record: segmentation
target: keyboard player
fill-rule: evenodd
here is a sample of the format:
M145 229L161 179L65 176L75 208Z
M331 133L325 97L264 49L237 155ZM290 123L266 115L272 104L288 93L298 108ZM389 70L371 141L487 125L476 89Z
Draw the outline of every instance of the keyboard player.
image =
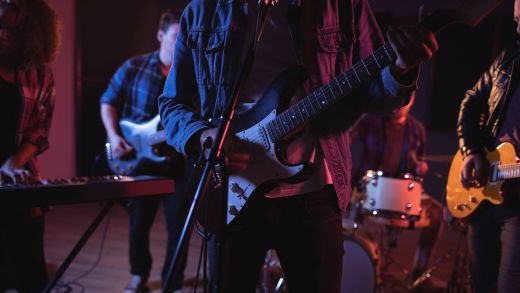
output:
M47 65L54 59L58 45L58 18L56 12L43 0L2 0L0 4L0 95L2 103L0 110L0 132L3 136L0 140L0 183L22 183L34 177L38 177L37 156L47 149L50 124L54 107L55 90L53 77L51 71ZM21 293L41 292L47 280L47 275L43 250L43 238L44 218L40 209L10 208L0 214L0 292L10 289L15 289Z

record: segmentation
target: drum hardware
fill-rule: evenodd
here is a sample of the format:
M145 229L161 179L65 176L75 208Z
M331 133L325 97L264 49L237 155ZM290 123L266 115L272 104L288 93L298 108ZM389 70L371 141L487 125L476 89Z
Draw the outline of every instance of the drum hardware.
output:
M449 259L453 259L452 271L446 287L446 293L460 293L471 292L471 285L470 278L467 266L467 257L468 249L466 240L467 230L467 226L463 221L457 220L450 223L453 229L458 232L457 242L455 247L436 259L431 267L429 268L421 275L409 285L408 289L414 289L419 287L423 282L432 277L432 273L436 271L441 263Z
M386 280L388 276L392 265L398 268L400 273L407 277L410 272L391 255L392 249L397 247L397 244L401 235L402 228L396 228L389 226L385 226L383 230L379 233L379 242L381 246L381 267L380 269L381 277ZM385 284L385 287L388 287L388 284ZM383 244L386 242L386 245Z
M261 270L261 275L259 283L258 282L256 293L278 293L287 292L286 283L275 250L268 250L264 260L264 263Z

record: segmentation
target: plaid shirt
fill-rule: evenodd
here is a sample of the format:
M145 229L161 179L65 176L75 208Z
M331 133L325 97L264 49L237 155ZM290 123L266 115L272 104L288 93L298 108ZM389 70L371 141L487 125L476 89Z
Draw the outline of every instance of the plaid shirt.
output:
M20 92L22 99L22 107L21 114L17 130L16 142L19 147L26 143L30 143L36 146L38 150L38 154L46 150L49 146L48 139L56 95L53 74L49 67L40 67L36 69L18 69L16 75L17 83L20 88ZM39 175L36 157L33 157L27 164L27 168L36 175Z
M360 178L365 174L367 170L377 170L381 164L384 157L386 145L386 136L385 119L382 115L368 114L363 114L349 130L349 134L352 141L360 141L362 144L362 155L360 159L359 167L354 177L353 184L357 183ZM405 126L405 142L406 148L402 152L398 173L403 173L408 172L415 173L417 160L425 155L426 133L422 123L409 114Z
M125 119L138 123L144 122L151 119L158 114L157 98L162 92L164 84L166 79L162 73L160 67L158 51L151 53L134 57L126 61L116 72L112 78L106 90L101 97L100 102L103 104L109 104L115 106L118 110L121 119Z

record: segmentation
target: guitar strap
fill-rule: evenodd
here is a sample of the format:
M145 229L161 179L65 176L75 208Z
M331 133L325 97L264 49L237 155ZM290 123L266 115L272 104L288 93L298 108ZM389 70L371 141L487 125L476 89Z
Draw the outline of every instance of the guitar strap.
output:
M291 36L295 50L296 62L297 60L297 65L304 67L303 58L301 48L301 44L303 43L302 32L300 24L301 17L301 5L300 0L292 0L287 14ZM311 22L309 18L309 20L305 22L309 26Z

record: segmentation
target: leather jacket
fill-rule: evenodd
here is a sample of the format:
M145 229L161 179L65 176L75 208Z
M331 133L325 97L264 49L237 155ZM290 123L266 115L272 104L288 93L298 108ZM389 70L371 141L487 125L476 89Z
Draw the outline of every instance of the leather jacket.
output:
M491 66L471 89L467 91L462 101L457 124L457 133L462 154L467 155L475 153L484 153L485 149L490 150L495 149L495 140L499 129L503 120L503 113L510 98L514 92L519 80L520 72L518 68L520 60L515 60L520 52L520 45L516 43L503 50L495 60Z

